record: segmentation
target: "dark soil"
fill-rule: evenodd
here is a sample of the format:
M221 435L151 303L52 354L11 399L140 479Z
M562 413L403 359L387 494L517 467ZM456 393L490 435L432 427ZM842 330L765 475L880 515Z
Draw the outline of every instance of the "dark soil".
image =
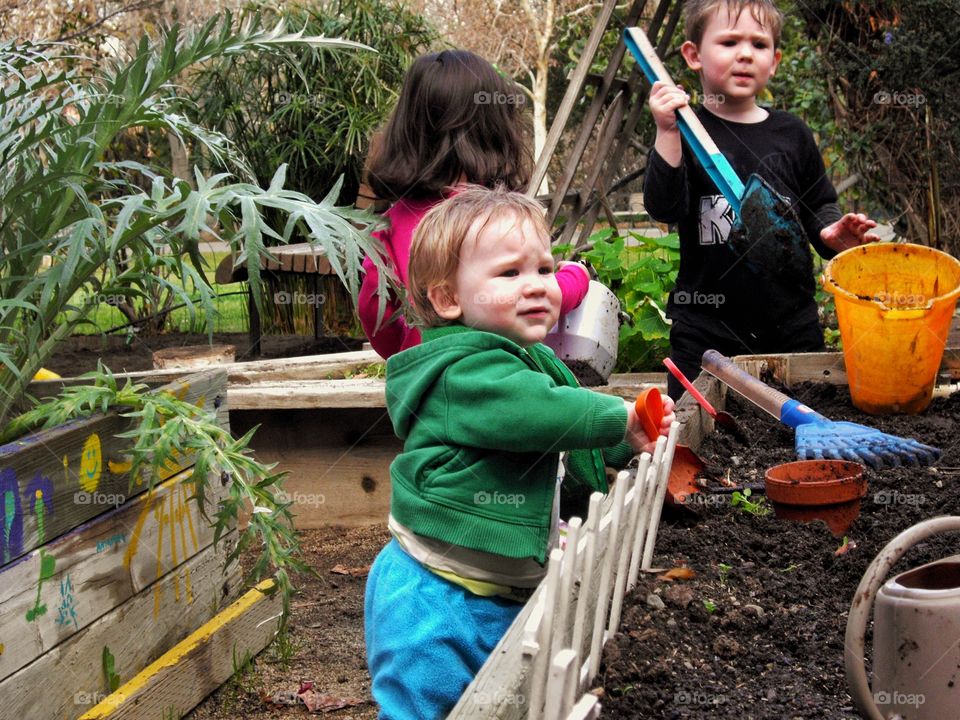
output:
M133 336L129 339L118 336L74 336L61 343L46 367L64 377L72 377L96 369L98 360L115 373L149 370L153 368L152 352L166 348L209 344L208 335L166 333L157 335ZM236 346L236 361L290 357L361 350L364 340L359 338L329 336L316 339L310 336L292 335L264 336L261 341L261 354L259 358L251 358L249 338L246 333L234 334L214 334L213 344L230 344Z
M693 580L670 582L646 575L626 600L620 632L606 645L602 673L604 718L706 718L768 719L860 717L848 693L844 675L843 642L849 606L864 571L883 546L897 534L927 517L960 514L960 495L955 484L960 476L960 392L935 401L922 416L868 417L853 409L845 386L811 385L795 388L791 394L833 420L850 420L941 448L944 454L933 468L866 469L868 489L858 518L846 533L857 547L837 555L841 542L820 521L798 523L747 513L718 496L703 496L704 502L665 516L657 542L657 558L667 565L688 565L696 574ZM753 443L747 447L728 435L714 433L699 450L714 477L730 472L730 479L739 483L761 482L766 467L793 460L793 432L730 393L726 407L741 421ZM893 569L894 573L957 553L957 537L946 535L918 545ZM868 656L873 637L867 636Z

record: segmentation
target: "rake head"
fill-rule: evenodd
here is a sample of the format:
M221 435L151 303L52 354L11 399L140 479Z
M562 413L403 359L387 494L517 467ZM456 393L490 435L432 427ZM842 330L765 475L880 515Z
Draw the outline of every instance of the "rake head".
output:
M924 466L932 464L940 457L941 451L937 448L920 443L913 439L907 439L884 433L860 424L841 422L811 423L796 427L795 447L799 459L841 459L862 462L874 469L906 465L913 466Z

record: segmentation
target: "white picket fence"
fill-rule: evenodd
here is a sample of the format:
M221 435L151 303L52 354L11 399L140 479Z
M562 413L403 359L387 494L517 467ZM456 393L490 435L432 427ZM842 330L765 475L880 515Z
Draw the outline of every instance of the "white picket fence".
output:
M659 438L653 456L644 453L636 470L620 472L611 497L593 493L586 522L574 517L569 522L566 548L552 550L545 579L448 718L511 718L533 720L583 720L600 716L599 698L585 693L598 673L603 645L619 628L624 595L635 586L640 570L650 570L658 527L680 425L673 422L668 438Z

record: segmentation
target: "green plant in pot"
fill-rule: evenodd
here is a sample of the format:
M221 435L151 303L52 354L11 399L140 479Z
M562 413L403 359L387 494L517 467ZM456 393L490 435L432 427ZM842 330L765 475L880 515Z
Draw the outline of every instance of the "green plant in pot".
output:
M246 161L227 136L191 121L174 85L190 67L226 56L255 53L283 56L295 70L298 48L340 48L345 52L372 52L356 43L287 32L282 24L265 27L256 13L237 18L225 13L188 32L175 25L154 39L144 37L128 59L109 61L82 75L69 60L69 46L12 42L0 43L0 243L0 440L7 442L33 429L53 427L77 417L114 409L135 420L130 431L131 483L141 470L154 469L183 454L194 458L193 490L202 505L211 477L229 476L233 481L213 520L217 537L235 521L246 503L254 510L228 562L258 538L263 549L251 575L257 578L273 573L287 606L292 589L289 571L304 569L286 505L274 499L281 476L255 460L247 449L251 434L235 439L217 423L212 414L184 400L115 378L103 367L85 377L88 384L64 388L59 397L37 404L27 396L29 382L69 334L86 320L95 305L75 299L146 295L165 282L192 311L213 314L213 292L205 279L198 243L202 235L219 237L250 262L250 282L256 301L262 304L259 259L269 239L282 243L299 234L322 247L343 284L356 295L364 253L374 258L384 278L389 276L378 244L371 238L372 216L335 205L338 183L320 202L285 186L285 167L279 166L265 188L257 183ZM146 158L117 157L111 150L122 133L143 127L174 135L200 147L221 169L209 177L196 171L193 187ZM164 279L172 273L182 281L177 286Z

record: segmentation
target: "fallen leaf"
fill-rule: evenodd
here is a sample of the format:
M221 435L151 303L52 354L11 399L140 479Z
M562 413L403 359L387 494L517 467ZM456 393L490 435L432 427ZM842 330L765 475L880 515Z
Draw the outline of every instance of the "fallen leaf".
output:
M835 556L838 557L843 555L855 549L856 549L857 545L855 541L847 539L846 538L844 543L836 549Z
M264 704L274 707L288 707L298 705L300 700L297 694L290 691L279 691L272 694L262 693L261 698Z
M687 566L681 566L673 568L658 576L658 579L671 582L675 580L687 580L695 577L695 572Z
M310 683L311 687L305 689L297 695L303 702L310 713L328 713L348 707L358 706L366 703L366 700L350 697L341 697L333 695L320 693L312 689L312 683Z
M338 564L329 570L331 573L341 575L348 575L354 577L365 577L369 572L371 566L369 565L361 567L355 567L351 568L341 564Z

